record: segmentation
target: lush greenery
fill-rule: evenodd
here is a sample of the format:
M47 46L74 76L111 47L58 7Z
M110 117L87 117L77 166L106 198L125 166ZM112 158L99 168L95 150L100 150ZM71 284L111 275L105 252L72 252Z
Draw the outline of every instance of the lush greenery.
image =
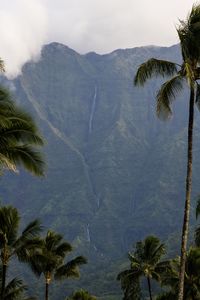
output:
M179 290L179 281L180 257L178 256L174 258L166 260L161 260L162 255L165 253L165 245L160 243L159 239L153 236L147 236L144 241L138 242L136 244L135 251L128 255L130 262L130 268L118 274L117 279L121 281L121 287L124 293L124 300L138 299L139 300L145 296L144 290L149 290L149 299L164 300L170 300L177 299ZM186 254L186 260L184 278L184 300L198 300L200 296L200 249L197 243L189 248ZM155 281L158 282L163 292L159 294L157 287L152 294L151 281ZM146 287L143 283L143 291L141 291L141 277L144 276L147 280ZM154 289L156 286L154 283Z
M49 300L49 285L54 278L60 280L72 277L73 278L79 277L79 266L88 262L83 256L79 256L65 263L64 261L66 254L72 251L72 247L68 242L64 241L62 235L49 230L44 238L40 237L39 234L41 231L41 226L39 221L35 220L28 224L19 236L18 234L20 217L16 208L9 206L0 207L0 255L1 259L0 280L0 298L3 300L22 300L26 287L21 279L17 278L14 278L7 282L9 265L12 257L16 257L21 262L27 263L35 274L39 276L42 274L44 275L45 295L45 299ZM34 298L26 298L27 300Z

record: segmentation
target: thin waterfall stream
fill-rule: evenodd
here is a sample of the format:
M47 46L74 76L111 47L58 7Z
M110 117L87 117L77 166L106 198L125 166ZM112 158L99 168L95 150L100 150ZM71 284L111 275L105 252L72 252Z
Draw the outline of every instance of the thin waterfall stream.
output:
M95 86L93 99L90 113L89 124L89 129L88 127L89 134L91 134L93 127L93 123L94 115L96 107L97 90L97 87Z

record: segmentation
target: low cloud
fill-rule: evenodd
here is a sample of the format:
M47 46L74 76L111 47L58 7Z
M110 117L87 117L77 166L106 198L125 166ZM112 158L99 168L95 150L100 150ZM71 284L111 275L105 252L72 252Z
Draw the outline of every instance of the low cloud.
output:
M2 5L0 12L0 35L1 39L0 48L0 57L4 60L6 69L6 73L8 77L13 77L17 75L20 71L23 64L27 61L32 59L36 59L40 53L41 47L47 40L47 31L48 27L47 16L47 12L45 6L38 0L13 0L13 1L9 1ZM8 3L12 2L12 6Z
M191 8L191 0L155 0L151 1L143 0L60 0L2 0L0 15L0 34L1 38L0 49L0 57L6 62L7 76L16 76L20 71L22 66L26 61L38 58L42 47L44 43L56 41L65 44L81 53L85 53L91 51L95 51L99 53L106 53L118 48L128 48L136 46L149 45L170 45L178 42L175 27L178 22L178 18L185 19L187 14Z

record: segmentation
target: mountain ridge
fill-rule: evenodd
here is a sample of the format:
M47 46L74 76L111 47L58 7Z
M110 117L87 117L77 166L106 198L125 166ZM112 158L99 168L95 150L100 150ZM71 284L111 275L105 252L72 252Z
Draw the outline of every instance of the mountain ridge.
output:
M20 170L20 177L6 172L1 181L1 196L4 203L10 203L20 209L25 221L37 217L41 218L45 225L61 232L76 247L78 252L89 257L90 263L87 268L92 272L81 282L86 286L92 280L91 287L95 293L95 286L98 286L98 294L102 288L107 291L110 284L116 289L115 274L110 275L110 279L104 281L104 275L110 265L122 258L134 243L149 234L154 234L165 240L170 240L170 245L177 245L178 239L176 234L180 231L183 211L186 157L187 111L187 89L180 94L173 106L174 116L169 122L162 122L157 119L155 112L155 94L163 80L156 79L140 89L133 86L133 79L138 65L152 57L180 61L179 46L148 48L137 47L131 50L117 50L105 55L87 54L81 55L68 47L54 43L44 47L39 61L25 64L19 77L11 81L2 78L2 83L12 86L12 91L17 102L34 115L47 142L45 150L48 167L45 179L34 178ZM194 178L193 199L198 192L198 177L200 166L198 161L199 141L199 118L196 118L195 127L194 160ZM93 266L103 266L101 276L95 279ZM114 270L119 269L116 264Z

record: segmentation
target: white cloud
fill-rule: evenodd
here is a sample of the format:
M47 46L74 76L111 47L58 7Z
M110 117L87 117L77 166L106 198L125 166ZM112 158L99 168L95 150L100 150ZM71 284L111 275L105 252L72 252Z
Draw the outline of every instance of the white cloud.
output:
M178 22L178 18L185 19L192 5L191 0L106 0L0 0L1 9L0 14L0 34L1 38L0 51L0 56L5 60L7 71L9 75L16 75L25 61L37 57L43 44L48 42L55 41L63 43L76 50L82 53L90 51L95 51L101 53L109 52L117 48L124 48L151 44L158 45L170 45L177 42L175 26Z
M41 48L42 44L47 40L47 16L46 9L39 0L12 0L12 7L9 1L2 3L0 14L0 35L1 39L0 48L0 54L1 58L5 61L6 68L6 72L8 76L14 76L18 74L23 64L27 61L31 59L35 59L39 55Z

